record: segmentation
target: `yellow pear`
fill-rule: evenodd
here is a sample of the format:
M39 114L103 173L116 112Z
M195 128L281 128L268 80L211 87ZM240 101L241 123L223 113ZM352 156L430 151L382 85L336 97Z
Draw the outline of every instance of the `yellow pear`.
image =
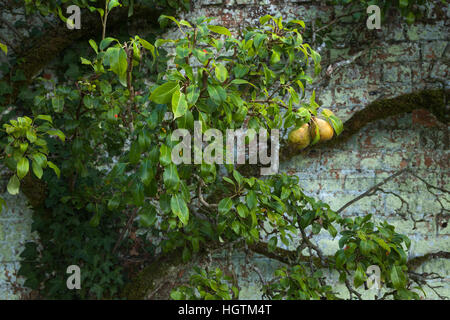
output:
M309 126L308 124L304 124L303 126L295 130L293 130L289 133L288 138L290 144L294 146L298 149L303 149L307 147L310 144L311 138L309 131Z
M326 121L322 119L316 118L316 123L319 127L320 140L321 142L331 140L334 134L334 132L332 126Z

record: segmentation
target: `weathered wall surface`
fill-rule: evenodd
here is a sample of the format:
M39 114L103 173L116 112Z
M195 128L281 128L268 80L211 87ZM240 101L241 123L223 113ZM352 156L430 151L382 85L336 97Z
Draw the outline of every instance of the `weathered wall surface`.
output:
M7 203L7 207L2 210L0 214L0 299L19 299L22 291L21 286L25 280L15 277L20 266L20 254L24 247L25 242L36 239L36 235L31 233L32 215L32 211L28 207L26 198L22 195L18 196L10 196L6 190L6 186L8 181L1 177L0 184L2 192L0 195Z
M416 111L411 114L372 123L356 134L344 145L336 149L323 149L300 155L281 165L281 169L300 177L301 184L307 193L330 203L333 209L338 209L344 204L393 173L406 166L414 164L418 175L434 186L450 189L449 170L449 129L426 111ZM386 22L378 33L380 45L351 64L333 73L328 85L320 89L319 99L322 105L332 110L345 120L375 99L392 97L424 88L438 88L443 84L435 79L448 79L449 47L449 7L438 6L429 12L427 23L417 22L411 26L401 23L401 18ZM417 223L417 229L397 196L390 194L377 194L359 201L345 210L343 214L353 216L374 213L375 220L386 219L399 230L412 238L411 257L419 256L429 252L448 251L450 247L450 230L446 223L448 219L439 215L440 206L424 183L406 174L384 186L385 191L398 193L409 203L415 219L425 221ZM193 5L193 10L183 16L187 20L202 15L218 17L216 22L232 28L253 24L264 14L282 14L286 19L295 18L309 21L316 16L331 17L333 8L322 6L319 1L196 0ZM31 238L30 230L31 214L23 198L13 198L3 194L8 203L8 208L0 216L0 298L15 298L13 287L9 282L8 275L18 268L19 254L25 241ZM233 258L237 273L240 277L241 298L260 298L258 275L247 269L244 257L237 253ZM438 283L444 287L438 292L450 297L450 263L446 260L434 260L423 265L421 270L438 272L446 278ZM347 58L354 48L324 50L322 54L325 70L327 65ZM266 276L270 276L279 264L256 255L252 260ZM337 247L337 239L333 240L326 233L318 237L318 243L326 253L332 253ZM338 36L353 26L342 24L333 28L333 33ZM427 290L427 298L436 298L435 294Z

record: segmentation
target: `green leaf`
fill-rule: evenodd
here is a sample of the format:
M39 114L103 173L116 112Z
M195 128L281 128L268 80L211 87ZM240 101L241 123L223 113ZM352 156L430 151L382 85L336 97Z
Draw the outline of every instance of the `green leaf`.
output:
M33 161L35 161L41 168L45 168L47 165L47 160L46 156L40 153L33 153L32 155Z
M0 43L0 48L5 54L6 56L8 51L6 44L5 46L3 43L2 43Z
M38 179L42 179L41 178L43 174L43 170L41 166L34 160L32 162L32 169L34 173Z
M365 273L362 264L360 264L358 263L357 269L354 276L354 284L356 288L357 288L363 284L365 280Z
M183 225L187 225L189 218L189 211L185 201L181 194L176 194L171 197L170 204L172 212L178 217L183 224Z
M162 166L164 166L164 167L169 165L172 164L171 155L171 148L164 144L162 144L160 148L160 153L159 160Z
M127 54L123 48L113 47L112 48L108 48L106 52L106 56L109 60L110 67L113 72L118 76L119 76L119 80L122 85L125 86L127 85L126 80L125 78L128 66L127 58Z
M37 137L35 131L34 133L34 129L30 129L26 131L26 136L28 140L32 143L34 143L36 141Z
M224 65L222 64L217 64L215 69L215 73L216 77L219 81L223 83L224 82L228 79L228 71Z
M200 95L200 90L198 86L194 85L190 85L187 89L186 99L189 107L195 104L197 101Z
M221 105L226 99L227 95L226 96L226 92L222 87L213 85L208 85L207 90L211 98L217 105Z
M110 0L108 6L108 11L110 11L114 8L118 6L122 6L118 0Z
M174 119L178 118L184 115L187 111L188 107L185 95L179 91L175 91L172 97L172 110L174 115Z
M280 60L280 53L278 51L274 50L272 50L272 55L270 61L271 64L275 64L279 62Z
M233 203L231 199L228 197L221 200L218 205L218 210L219 214L225 214L229 212L231 208Z
M343 124L340 118L337 117L333 115L330 115L328 119L331 125L335 131L338 136L343 130Z
M156 209L152 206L147 206L149 207L144 207L139 213L139 222L144 228L148 228L154 225L157 219L156 214Z
M120 204L120 197L118 195L114 195L108 202L107 206L108 208L108 210L112 211L118 208Z
M414 13L413 12L409 12L407 16L406 17L406 22L409 24L415 23L414 22L416 18Z
M46 132L48 133L46 134L53 135L57 136L60 140L64 142L65 140L65 136L63 132L61 130L57 129L51 129ZM31 140L30 141L31 143Z
M17 176L21 179L26 176L29 170L29 162L27 158L26 157L22 157L18 162L17 165Z
M250 210L256 208L258 202L257 200L256 193L252 190L250 190L247 195L246 198L246 200L248 207Z
M175 92L179 91L180 87L176 81L169 81L158 87L152 92L149 98L152 101L159 104L167 104L172 101L172 96Z
M85 65L92 65L92 62L91 61L86 59L82 57L80 57L81 63Z
M184 294L177 290L172 290L170 294L171 299L176 300L183 300L184 298Z
M237 211L240 217L242 218L246 218L248 216L249 212L248 208L243 204L241 203L239 203L237 207Z
M95 41L91 39L90 38L89 43L95 52L97 55L98 53L98 47Z
M37 118L35 119L39 119L47 121L51 123L52 123L52 119L50 115L39 115L35 117Z
M235 79L231 81L231 84L248 84L256 88L256 86L255 85L251 83L246 80L240 79Z
M58 178L60 177L60 171L58 167L53 163L50 161L47 162L47 163L49 167L53 169Z
M226 36L231 37L231 33L227 28L220 26L209 25L207 26L209 30L215 33L226 35Z
M165 168L163 175L164 184L167 190L170 191L178 191L180 180L177 169L176 165L172 163L173 164L171 164Z
M404 288L406 286L407 280L405 275L402 270L400 266L393 266L391 271L390 274L391 280L393 285L395 289L399 290Z
M64 98L59 96L55 97L54 96L51 100L54 111L58 113L63 111L64 102Z
M110 42L117 41L116 39L111 37L108 37L106 38L101 41L99 46L102 51L106 48L112 43Z
M408 6L408 0L399 0L399 5L402 9L403 8Z
M288 22L290 23L294 23L298 24L303 28L305 28L305 22L301 20L292 20Z
M140 38L139 37L139 42L143 47L151 52L154 61L155 61L157 53L156 50L155 46L154 46L144 39Z
M15 175L13 175L10 179L8 183L7 188L8 192L12 195L15 195L19 193L20 183L20 182L17 176Z
M143 184L147 186L148 186L154 177L153 166L150 160L149 159L145 159L141 164L139 172L140 174L140 178Z

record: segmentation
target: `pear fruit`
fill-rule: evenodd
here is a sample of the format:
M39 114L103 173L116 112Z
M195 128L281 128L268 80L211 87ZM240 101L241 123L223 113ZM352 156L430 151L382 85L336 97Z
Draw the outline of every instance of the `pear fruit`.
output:
M326 121L322 119L318 118L316 118L316 123L318 126L319 127L320 141L321 142L327 141L333 138L334 132L334 131L331 125Z
M288 138L289 143L299 150L306 148L310 143L311 142L311 138L309 130L309 126L307 123L297 129L293 130L289 133Z

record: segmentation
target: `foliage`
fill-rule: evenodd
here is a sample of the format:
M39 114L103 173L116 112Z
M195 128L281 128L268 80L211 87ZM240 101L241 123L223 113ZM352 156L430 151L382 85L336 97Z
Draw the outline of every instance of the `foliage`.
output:
M195 272L190 278L190 286L181 286L173 290L170 295L172 299L177 300L226 300L237 299L239 294L238 288L232 285L232 279L227 276L223 276L223 272L218 268L213 271L208 271L194 267Z
M59 168L53 163L47 159L48 155L48 150L47 141L43 138L46 136L56 136L64 141L66 136L58 129L53 128L51 124L52 120L50 116L46 115L37 115L35 119L45 121L40 125L36 127L35 121L28 117L18 117L17 120L10 120L10 124L4 124L3 126L7 135L7 144L2 144L3 153L6 158L4 162L15 174L11 176L7 186L8 192L13 195L18 194L20 186L20 179L23 179L29 172L31 162L32 171L39 180L43 174L43 169L48 166L54 170L58 177L60 173Z
M171 11L181 8L185 10L189 9L190 2L187 0L124 0L120 1L116 0L104 0L100 1L96 0L44 0L46 1L38 0L25 0L25 7L28 13L32 13L37 11L41 14L45 16L52 14L58 15L61 19L66 20L63 6L67 7L71 5L76 5L82 8L86 8L93 12L97 11L101 16L105 6L111 8L118 5L128 8L130 17L134 12L134 8L140 6L165 8ZM99 7L94 6L98 3Z
M124 271L117 256L112 251L117 239L118 228L124 224L124 216L117 212L109 215L108 219L103 219L97 227L90 225L91 213L83 210L79 210L60 202L60 198L68 193L63 184L55 182L52 186L58 185L61 189L57 190L53 189L47 201L47 205L53 209L47 213L40 210L35 213L33 218L32 231L38 232L40 238L38 243L30 242L26 244L21 256L23 260L18 275L26 278L25 286L34 290L38 290L40 297L48 299L102 299L116 297L126 279ZM66 284L67 275L66 270L69 265L79 265L81 273L81 290L68 290Z
M311 276L305 267L300 265L294 265L289 271L287 267L284 267L275 271L275 276L280 277L279 281L265 286L264 290L271 299L305 300L325 298L331 300L336 299L336 296L332 293L332 289L330 285L322 286L320 281L323 276L322 271L318 270Z

